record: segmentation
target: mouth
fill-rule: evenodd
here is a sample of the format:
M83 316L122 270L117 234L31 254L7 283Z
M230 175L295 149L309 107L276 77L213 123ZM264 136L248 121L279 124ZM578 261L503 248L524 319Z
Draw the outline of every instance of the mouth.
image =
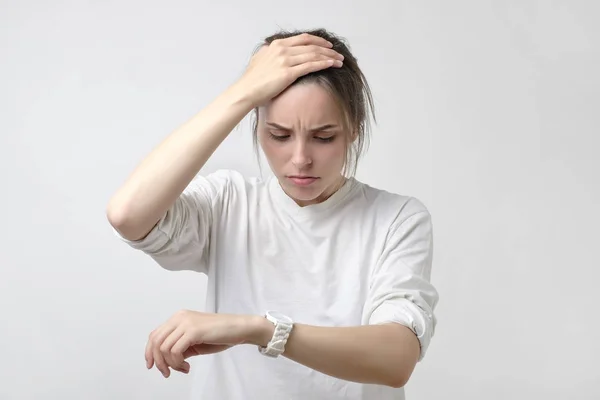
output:
M302 186L308 186L320 178L310 176L306 176L292 175L293 176L288 176L288 179L294 183L295 185Z

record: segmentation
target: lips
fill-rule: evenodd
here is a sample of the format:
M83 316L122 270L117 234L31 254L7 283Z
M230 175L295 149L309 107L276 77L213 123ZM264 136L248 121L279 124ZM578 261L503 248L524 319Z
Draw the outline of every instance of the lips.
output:
M319 179L315 177L301 176L290 176L288 177L295 185L302 186L307 186Z

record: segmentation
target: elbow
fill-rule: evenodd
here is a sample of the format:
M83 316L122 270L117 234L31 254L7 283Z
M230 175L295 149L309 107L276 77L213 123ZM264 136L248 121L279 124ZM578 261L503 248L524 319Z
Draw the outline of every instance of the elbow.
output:
M390 329L394 329L392 339L389 340L391 347L387 349L387 357L385 362L381 364L380 375L381 384L394 388L402 388L407 384L418 362L420 355L420 345L416 336L405 326L397 324L390 324Z
M394 373L390 374L390 375L386 380L385 385L394 388L402 388L408 383L410 376L402 371L397 371Z
M389 385L390 387L395 388L402 388L409 382L407 381L409 380L400 378L401 379L396 378L396 380L393 380Z
M418 362L418 353L414 353L410 354L405 354L397 356L397 359L393 366L388 366L386 377L386 385L395 388L402 388L408 383L415 369Z
M127 224L127 212L124 206L117 203L113 198L109 203L106 208L106 216L108 221L112 227L121 232Z
M110 202L106 209L106 217L111 226L123 237L128 240L138 240L144 237L145 233L140 228L140 227L133 223L129 213L125 207L117 205L116 203Z
M384 381L384 385L394 388L402 388L408 383L416 367L418 360L416 353L409 354L403 353L405 354L398 354L394 356L394 360L388 364L383 375Z
M124 214L122 211L111 204L109 204L106 210L106 216L108 221L113 228L118 229L124 224Z

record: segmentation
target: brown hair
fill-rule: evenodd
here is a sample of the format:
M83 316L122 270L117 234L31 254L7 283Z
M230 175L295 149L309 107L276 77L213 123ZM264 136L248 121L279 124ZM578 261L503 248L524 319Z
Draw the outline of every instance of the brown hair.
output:
M301 31L281 31L268 37L259 45L255 51L277 39L282 39L301 34L306 33L326 39L333 44L333 49L344 56L343 67L331 67L305 75L296 80L292 85L303 83L316 83L327 89L337 102L345 121L345 128L348 134L346 139L348 143L343 173L347 176L352 176L356 173L357 163L366 150L370 134L370 125L369 112L375 123L375 114L373 100L370 88L364 75L358 65L357 60L351 52L346 40L334 34L323 29ZM257 138L258 124L258 108L255 108L252 126L254 148L258 150ZM351 136L355 136L350 144Z

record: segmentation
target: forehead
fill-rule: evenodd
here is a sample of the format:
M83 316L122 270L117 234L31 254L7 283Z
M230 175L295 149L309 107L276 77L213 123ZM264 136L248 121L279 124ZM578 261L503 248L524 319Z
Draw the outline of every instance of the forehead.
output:
M339 108L333 97L328 90L316 83L302 83L291 86L272 100L261 110L261 114L269 121L285 123L294 123L299 121L303 123L312 124L328 123L340 121L340 116Z

